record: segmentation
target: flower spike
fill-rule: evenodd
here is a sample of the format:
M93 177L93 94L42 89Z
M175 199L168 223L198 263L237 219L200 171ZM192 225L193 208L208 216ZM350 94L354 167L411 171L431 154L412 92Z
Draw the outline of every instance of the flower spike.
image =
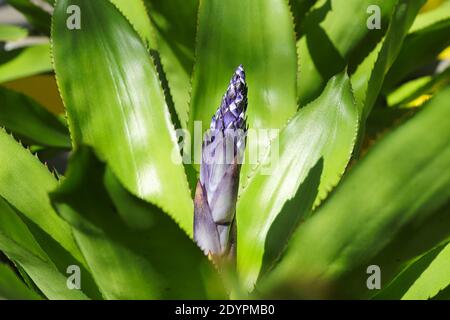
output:
M215 260L228 257L231 261L235 261L236 249L236 221L235 217L240 168L244 156L247 128L246 114L247 106L247 88L244 69L241 64L235 72L219 107L212 118L209 132L205 136L202 147L202 162L200 170L200 178L197 184L195 199L194 220L194 239L204 252Z

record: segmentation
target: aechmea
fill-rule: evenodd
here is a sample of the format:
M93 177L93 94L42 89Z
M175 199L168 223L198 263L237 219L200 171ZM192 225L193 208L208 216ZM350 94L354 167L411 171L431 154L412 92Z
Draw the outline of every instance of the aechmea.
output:
M214 259L220 259L226 257L234 261L236 253L236 220L235 216L237 196L239 184L239 176L241 164L244 156L247 128L246 121L247 97L247 88L244 69L241 64L236 70L224 95L220 106L212 119L209 132L205 136L202 146L202 162L200 172L200 178L197 184L195 197L194 228L194 238L203 251Z

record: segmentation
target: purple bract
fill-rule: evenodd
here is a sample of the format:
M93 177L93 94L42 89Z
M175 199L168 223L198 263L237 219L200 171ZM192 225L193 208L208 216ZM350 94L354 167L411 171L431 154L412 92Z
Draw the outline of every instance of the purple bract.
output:
M235 216L237 195L239 184L239 178L240 168L244 154L247 129L246 119L247 99L247 88L244 69L241 64L235 72L219 107L212 119L209 132L205 136L202 147L202 163L200 171L200 178L197 185L195 200L194 223L194 238L205 253L217 257L227 256L234 259L236 246L236 231Z

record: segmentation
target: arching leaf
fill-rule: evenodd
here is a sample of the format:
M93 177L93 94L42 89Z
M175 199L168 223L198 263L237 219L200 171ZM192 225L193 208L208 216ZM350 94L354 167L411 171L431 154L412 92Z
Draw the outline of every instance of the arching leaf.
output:
M212 116L219 105L228 84L229 79L238 65L243 65L247 75L248 90L248 119L250 128L281 128L297 109L296 98L296 74L297 60L293 25L288 6L285 0L271 0L267 1L253 0L244 1L238 0L223 1L219 0L201 1L199 13L195 70L193 75L191 107L190 112L190 128L193 133L193 121L202 121L203 130L208 129Z
M48 43L13 50L13 51L0 51L0 83L10 81L29 76L52 71L52 68L50 56L50 47Z
M151 201L160 206L173 217L188 233L192 233L192 219L193 205L180 156L173 127L156 71L145 45L124 16L108 0L61 0L56 3L53 26L53 52L57 79L67 111L70 129L75 147L83 143L93 146L103 159L107 160L113 170L128 189L140 197ZM69 30L66 26L66 10L69 5L76 5L80 7L81 15L81 30Z
M352 69L359 64L383 36L386 31L390 16L396 1L372 0L323 0L316 3L309 13L301 23L302 38L297 41L299 64L297 90L300 107L319 96L329 79L334 75L342 71L349 65ZM371 18L380 18L380 29L369 29L367 25Z
M241 191L237 208L238 238L238 270L247 288L251 289L257 279L261 266L268 230L286 202L294 196L310 170L322 157L323 165L316 203L323 199L331 188L336 185L344 171L351 155L357 131L358 116L351 90L349 78L343 73L332 78L321 96L310 104L300 110L297 114L280 132L277 142L279 146L279 159L272 166L271 171L264 172L261 168ZM302 185L303 192L315 192L318 186L311 182L310 186ZM274 147L273 152L278 152Z
M169 1L149 0L145 0L149 15L153 23L158 43L157 47L168 83L176 112L183 128L187 128L189 113L189 107L191 87L191 75L193 70L194 64L195 38L197 25L197 17L199 0L175 0Z
M43 107L33 100L24 95L5 88L0 86L0 99L2 102L0 105L0 125L22 138L25 138L28 142L44 146L63 148L70 148L71 144L68 130L63 121L48 111Z
M51 195L54 204L61 216L73 226L75 238L82 251L105 298L110 299L188 299L224 298L226 295L218 275L209 260L177 224L159 208L133 196L120 183L111 171L102 163L98 161L90 149L80 148L71 160L67 177L58 190Z
M265 290L292 297L299 297L312 287L317 288L319 297L359 297L369 294L365 281L360 281L350 290L343 290L349 286L345 281L338 285L352 270L365 270L375 256L384 250L408 224L422 222L425 216L447 202L450 195L450 174L447 169L450 158L450 131L447 120L450 115L448 104L450 97L450 87L435 96L420 113L379 142L371 152L354 167L339 185L333 194L314 216L299 227L290 244L284 258L267 280ZM292 283L296 283L296 289L292 290ZM362 273L359 277L368 276Z

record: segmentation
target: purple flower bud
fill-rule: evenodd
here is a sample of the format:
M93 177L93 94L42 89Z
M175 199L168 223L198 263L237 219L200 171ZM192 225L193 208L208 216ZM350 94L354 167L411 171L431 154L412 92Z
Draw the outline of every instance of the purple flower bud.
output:
M228 256L234 260L236 245L236 231L235 216L237 195L239 184L239 178L240 168L244 154L247 129L246 119L247 99L247 89L244 70L241 64L236 70L231 80L226 93L223 97L221 104L212 119L210 129L205 136L202 147L202 164L200 170L200 178L198 182L195 196L194 227L194 239L206 254L218 257Z

